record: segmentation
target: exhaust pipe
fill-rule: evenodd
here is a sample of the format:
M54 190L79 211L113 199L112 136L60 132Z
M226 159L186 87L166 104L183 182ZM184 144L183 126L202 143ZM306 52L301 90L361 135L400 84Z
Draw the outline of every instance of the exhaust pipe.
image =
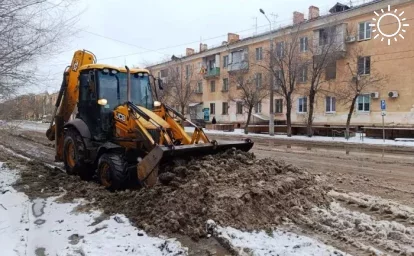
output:
M125 67L127 71L127 101L130 102L131 102L131 86L130 71L129 67L125 65Z

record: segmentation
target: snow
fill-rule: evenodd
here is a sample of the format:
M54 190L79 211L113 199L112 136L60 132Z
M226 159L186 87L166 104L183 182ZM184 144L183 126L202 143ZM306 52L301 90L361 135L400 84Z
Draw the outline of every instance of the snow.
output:
M318 142L343 143L356 144L379 145L402 146L414 147L414 140L397 139L399 140L385 140L385 142L381 139L377 139L365 137L362 138L361 133L356 133L355 137L352 137L347 140L343 137L319 136L307 137L309 136L295 135L289 138L287 135L279 134L275 134L274 136L270 136L267 134L261 134L249 133L248 135L244 134L244 129L236 129L232 132L214 130L202 129L207 134L219 135L238 136L243 136L251 138L264 138L268 139L289 140L307 141ZM193 132L195 128L191 127L185 127L185 132Z
M37 199L31 201L25 194L18 192L11 186L18 178L18 171L6 169L0 162L0 244L3 256L20 255L149 255L185 255L188 249L181 247L180 243L173 239L165 239L147 236L144 232L132 226L124 215L117 215L104 219L96 225L91 225L102 213L98 211L87 213L73 210L82 202L70 203L56 203L57 198Z
M243 232L230 227L223 228L218 226L216 230L220 235L223 238L229 241L232 246L238 251L240 255L268 256L272 255L288 256L307 256L316 255L320 256L341 255L349 255L334 248L309 237L298 235L297 234L279 229L272 232L270 234L263 231L257 232Z
M351 137L348 141L343 137L320 136L306 137L308 136L297 135L290 137L286 135L280 134L275 134L274 136L270 136L267 134L260 134L250 133L246 136L243 129L236 129L232 132L214 130L202 129L207 134L220 135L239 136L243 136L251 138L264 138L268 139L289 140L308 141L319 142L342 143L358 144L377 145L403 146L414 147L414 139L406 139L400 138L393 140L385 140L385 142L381 139L377 139L365 137L362 138L361 133L356 133L355 137ZM42 123L30 121L13 121L8 123L15 128L40 132L45 132L48 128L50 124L48 123ZM185 127L185 132L193 132L195 128L191 127Z
M374 216L372 216L362 212L350 210L342 206L337 202L332 202L329 209L315 208L310 216L318 221L316 222L323 224L318 226L323 232L331 235L336 234L347 238L348 242L350 242L361 249L366 251L370 251L376 255L387 255L378 249L363 243L352 239L359 237L367 240L383 248L390 248L390 250L397 252L401 252L401 255L414 255L414 249L413 244L414 240L414 228L395 221L383 220Z

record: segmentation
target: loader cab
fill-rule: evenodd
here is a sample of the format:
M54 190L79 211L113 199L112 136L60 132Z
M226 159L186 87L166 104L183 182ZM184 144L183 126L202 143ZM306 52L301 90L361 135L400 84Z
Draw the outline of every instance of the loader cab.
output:
M127 101L127 74L125 70L103 66L103 67L87 69L81 70L79 80L79 91L78 114L78 118L82 119L87 125L91 133L92 137L96 140L108 140L112 135L112 129L113 109ZM149 82L149 76L148 72L138 72L135 70L130 74L131 88L131 101L136 105L142 106L151 110L153 109L153 100L151 92L151 88Z

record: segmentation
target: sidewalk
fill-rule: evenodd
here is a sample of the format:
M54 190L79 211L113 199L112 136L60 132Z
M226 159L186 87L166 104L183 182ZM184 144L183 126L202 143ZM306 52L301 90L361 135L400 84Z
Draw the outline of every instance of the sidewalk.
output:
M314 142L344 143L351 144L374 145L381 145L401 147L414 147L414 141L409 139L405 140L405 139L388 140L376 139L372 138L362 137L360 133L356 133L356 137L351 137L348 141L343 137L335 137L317 136L309 137L301 135L297 135L290 137L286 135L282 134L275 134L274 136L270 136L267 134L260 134L250 133L246 135L242 129L235 129L235 131L231 132L212 130L203 129L206 134L243 137L268 139L287 140L305 141ZM185 132L193 132L195 128L191 127L185 127Z

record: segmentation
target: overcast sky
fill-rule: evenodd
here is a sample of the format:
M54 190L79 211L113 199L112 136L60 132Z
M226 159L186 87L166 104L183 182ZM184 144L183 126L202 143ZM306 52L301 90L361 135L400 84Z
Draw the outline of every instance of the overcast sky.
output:
M304 12L307 19L308 6L314 5L320 8L322 14L327 12L338 0L211 0L207 1L189 0L153 0L149 1L137 0L79 0L78 4L71 9L76 10L84 10L77 25L79 31L62 49L62 53L47 62L42 61L39 73L48 74L48 78L43 85L33 90L37 92L49 91L53 92L59 89L63 70L70 62L74 51L78 49L86 49L91 51L97 56L98 62L119 66L128 65L136 65L143 67L147 64L161 61L175 55L185 54L185 47L198 49L200 40L210 46L217 45L226 40L227 32L239 33L242 38L250 36L256 31L255 26L257 17L258 33L269 30L268 23L264 16L259 12L259 8L264 9L269 18L275 22L274 26L285 25L291 23L293 11ZM354 5L369 1L367 0L351 0ZM349 5L350 0L340 1ZM278 17L272 17L272 13Z

